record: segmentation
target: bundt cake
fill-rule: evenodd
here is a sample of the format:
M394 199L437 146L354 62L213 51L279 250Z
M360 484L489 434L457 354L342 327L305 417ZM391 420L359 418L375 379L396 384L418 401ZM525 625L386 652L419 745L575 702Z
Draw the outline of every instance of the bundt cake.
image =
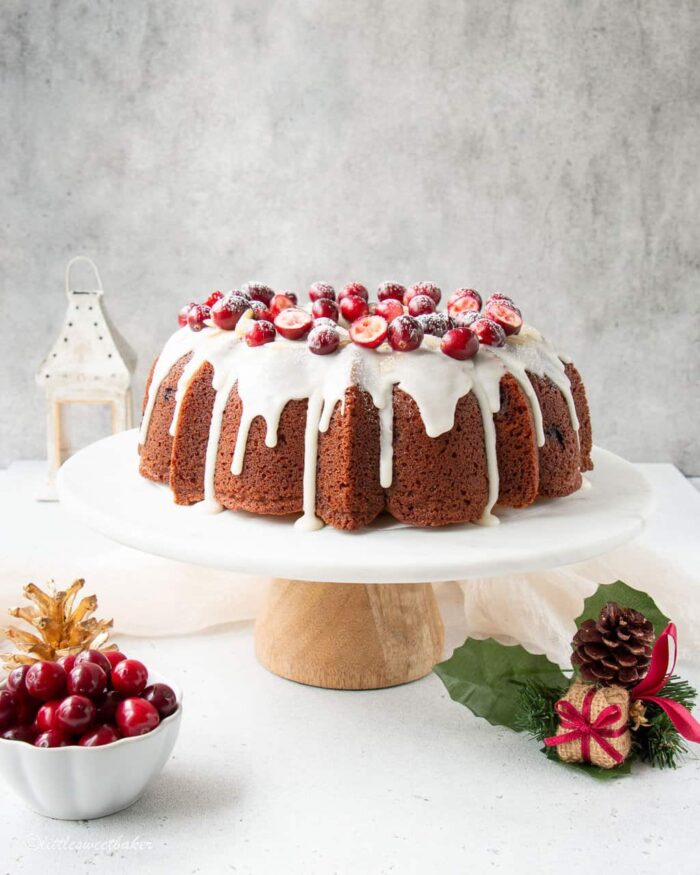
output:
M309 290L310 312L298 306L293 293L277 294L257 282L226 294L216 291L203 304L191 303L180 312L180 328L167 342L148 375L140 434L140 473L146 478L169 485L178 504L202 503L206 510L242 510L258 514L302 514L295 525L308 530L327 524L348 530L367 526L384 511L403 523L423 527L468 522L494 524L493 506L524 507L541 497L565 497L582 487L582 472L592 468L590 419L584 386L573 363L559 355L537 331L523 322L519 308L504 295L492 295L484 304L476 291L459 288L449 299L446 312L436 309L442 293L432 282L406 288L392 282L379 286L377 304L370 304L366 287L354 282L337 294L329 284L315 283Z

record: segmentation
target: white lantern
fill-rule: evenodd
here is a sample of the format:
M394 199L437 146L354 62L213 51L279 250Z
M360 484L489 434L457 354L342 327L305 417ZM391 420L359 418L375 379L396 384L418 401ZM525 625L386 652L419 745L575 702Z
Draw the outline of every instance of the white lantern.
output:
M48 477L45 491L39 498L45 500L56 500L54 481L56 472L61 463L62 429L61 405L75 403L110 404L112 412L112 431L117 432L132 427L132 403L130 370L118 348L102 309L101 300L104 293L98 269L91 259L78 255L67 264L65 275L65 289L68 302L67 311L60 334L37 372L36 381L46 394L47 408L47 431ZM72 289L70 281L71 268L78 262L86 262L94 271L97 287L88 291Z

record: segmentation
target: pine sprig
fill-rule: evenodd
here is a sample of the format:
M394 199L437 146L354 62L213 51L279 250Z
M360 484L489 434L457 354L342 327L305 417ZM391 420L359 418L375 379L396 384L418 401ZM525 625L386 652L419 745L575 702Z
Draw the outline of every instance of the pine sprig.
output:
M677 768L680 758L689 751L686 744L664 711L656 703L644 703L648 725L643 725L633 732L633 742L635 751L641 760L657 768ZM680 703L690 711L694 708L697 698L697 692L687 681L673 675L658 695Z
M558 688L549 687L537 681L527 681L520 686L518 701L518 707L515 727L517 731L525 732L534 739L540 742L556 733L558 718L554 708L555 704L566 693L566 687Z

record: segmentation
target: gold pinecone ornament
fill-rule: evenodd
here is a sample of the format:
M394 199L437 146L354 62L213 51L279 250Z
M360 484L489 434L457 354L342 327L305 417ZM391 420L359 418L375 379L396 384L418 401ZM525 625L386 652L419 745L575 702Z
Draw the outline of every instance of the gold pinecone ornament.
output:
M571 660L584 680L601 685L618 685L629 688L639 683L646 674L651 660L654 631L653 624L639 612L631 608L624 608L617 604L610 602L603 607L597 620L587 619L579 628L572 642L574 650Z
M11 670L18 666L46 660L51 661L70 654L76 654L86 649L107 651L116 649L116 645L105 646L113 624L112 620L99 620L92 616L97 608L97 599L95 595L83 597L74 608L77 593L83 588L85 581L79 578L65 591L56 591L52 583L46 593L31 582L22 591L31 604L27 606L9 609L10 615L24 621L36 630L37 635L14 627L0 629L0 637L5 636L20 652L0 654L0 658L6 669Z

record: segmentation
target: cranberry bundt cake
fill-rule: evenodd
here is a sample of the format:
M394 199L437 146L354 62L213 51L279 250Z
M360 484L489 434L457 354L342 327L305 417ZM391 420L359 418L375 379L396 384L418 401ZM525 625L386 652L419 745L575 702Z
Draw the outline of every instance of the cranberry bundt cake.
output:
M140 439L140 474L169 485L178 504L202 503L212 511L225 508L261 514L302 514L296 525L312 530L326 523L343 530L366 526L384 511L403 523L424 527L468 522L495 523L494 506L525 507L538 498L567 496L582 487L582 472L592 468L590 417L583 383L573 363L557 354L538 332L524 323L519 308L506 296L494 294L484 304L475 290L459 289L449 298L446 312L436 309L442 294L432 282L406 288L391 282L378 287L378 303L370 304L366 287L352 282L337 295L330 285L316 282L309 290L310 309L300 308L292 292L277 294L260 283L227 293L215 292L202 304L191 303L180 312L180 328L169 340L151 369L145 394Z

